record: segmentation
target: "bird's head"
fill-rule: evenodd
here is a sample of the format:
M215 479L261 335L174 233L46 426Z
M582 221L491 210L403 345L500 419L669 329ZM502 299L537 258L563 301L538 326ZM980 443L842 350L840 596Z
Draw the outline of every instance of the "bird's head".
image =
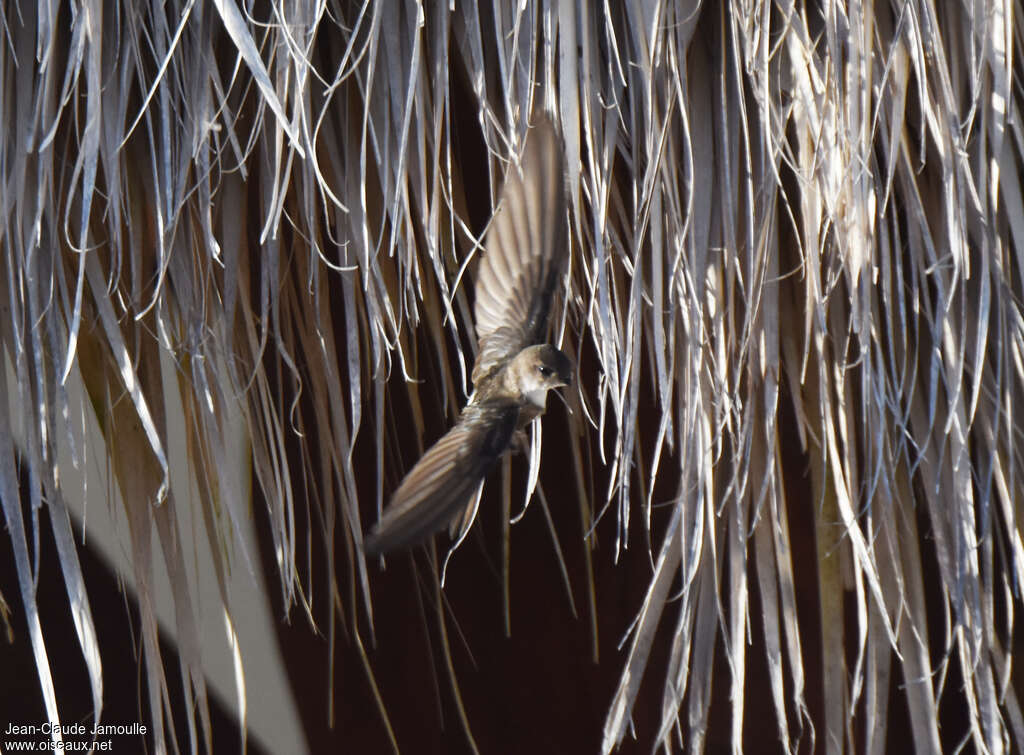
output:
M512 371L519 390L529 401L542 410L545 404L547 391L556 388L571 386L573 382L573 366L571 361L563 352L548 344L529 346L519 353L513 360Z

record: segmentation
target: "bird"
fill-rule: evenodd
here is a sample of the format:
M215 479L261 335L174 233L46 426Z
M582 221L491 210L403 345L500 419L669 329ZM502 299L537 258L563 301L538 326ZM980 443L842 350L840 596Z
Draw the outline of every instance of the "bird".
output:
M485 237L475 288L474 316L478 348L471 376L473 390L455 425L424 454L399 485L378 522L364 539L363 548L368 557L414 546L448 526L472 524L476 493L497 461L508 452L525 427L544 413L548 391L573 386L573 363L566 354L546 341L552 300L568 259L564 151L554 124L544 117L528 130L519 164L510 166Z

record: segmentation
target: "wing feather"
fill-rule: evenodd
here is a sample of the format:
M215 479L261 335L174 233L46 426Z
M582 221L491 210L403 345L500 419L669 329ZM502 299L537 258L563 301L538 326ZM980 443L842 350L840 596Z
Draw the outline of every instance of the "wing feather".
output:
M423 455L396 490L380 521L364 541L364 552L373 555L416 544L445 527L469 503L478 486L510 443L519 409L514 405L500 406L468 405L456 425Z
M546 334L551 300L566 258L564 164L562 145L552 123L545 119L530 130L519 166L510 167L486 240L476 284L475 315L479 349L472 377L475 385L525 347L542 341Z

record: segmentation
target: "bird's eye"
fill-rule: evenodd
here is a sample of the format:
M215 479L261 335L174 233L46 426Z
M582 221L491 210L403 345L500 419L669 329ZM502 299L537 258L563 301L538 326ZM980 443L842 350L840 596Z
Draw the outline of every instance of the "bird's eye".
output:
M547 377L553 374L553 370L545 365L538 365L538 370L542 376Z

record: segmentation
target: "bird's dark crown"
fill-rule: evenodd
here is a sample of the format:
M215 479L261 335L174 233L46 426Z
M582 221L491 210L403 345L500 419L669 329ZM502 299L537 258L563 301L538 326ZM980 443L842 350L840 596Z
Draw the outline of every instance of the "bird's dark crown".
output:
M549 344L543 344L528 348L534 351L538 369L545 378L556 376L565 385L570 387L573 383L573 368L572 361L560 350Z

